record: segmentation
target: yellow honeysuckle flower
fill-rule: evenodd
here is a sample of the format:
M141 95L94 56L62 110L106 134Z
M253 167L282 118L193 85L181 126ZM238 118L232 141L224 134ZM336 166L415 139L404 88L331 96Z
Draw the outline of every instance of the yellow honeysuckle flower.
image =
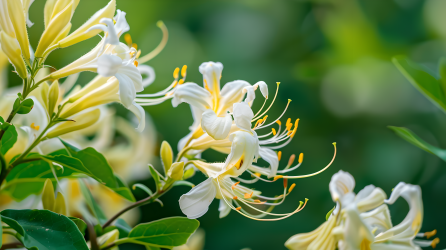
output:
M28 10L29 6L32 2L31 1L11 0L0 0L0 16L2 16L0 23L0 29L2 30L11 37L18 40L17 41L20 45L21 52L24 58L29 62L31 56L30 52L30 48L26 26L28 14ZM24 6L23 3L28 4L28 6Z
M22 58L22 55L21 50L17 41L17 40L11 37L2 30L1 32L0 30L1 46L3 51L8 57L11 63L14 67L17 73L21 78L26 79L28 74L27 71L25 63Z

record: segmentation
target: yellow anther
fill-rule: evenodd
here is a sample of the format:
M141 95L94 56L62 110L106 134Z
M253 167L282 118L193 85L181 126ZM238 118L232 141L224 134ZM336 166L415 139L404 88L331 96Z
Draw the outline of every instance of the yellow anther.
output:
M136 49L135 50L139 49L138 48L138 45L135 43L134 43L130 46Z
M292 190L293 190L296 185L294 182L290 187L288 191L289 194Z
M133 44L132 39L130 34L126 33L124 36L124 39L127 44L129 47Z
M254 173L254 176L260 177L262 175L259 173Z
M239 198L236 196L235 196L231 199L236 200Z
M173 88L175 88L177 86L178 82L178 81L175 80L173 84Z
M181 76L184 78L186 76L187 66L188 65L184 65L181 70Z
M138 61L134 61L134 63L133 63L135 67L138 67Z
M262 121L263 122L265 122L268 116L269 115L265 115L265 116Z
M295 130L298 126L298 124L300 119L298 119L300 118L296 119L295 124Z
M231 188L233 191L235 188L240 182L237 182L235 183L231 186Z
M263 119L259 119L259 121L258 119L253 129L257 127L260 123L262 120Z
M236 209L237 211L241 210L241 207L237 207Z
M425 232L424 235L427 239L428 239L436 235L437 231L435 228L433 231L429 232Z
M435 238L431 243L432 248L436 248L436 246L440 241L440 239L439 238Z
M134 57L135 56L135 52L133 51L132 51L129 53L130 57Z
M275 122L280 126L281 126L281 122L282 121L278 120Z
M280 151L277 153L278 159L280 161L282 156L282 152Z
M181 79L178 81L178 85L180 85L184 83L184 81L185 80Z
M283 179L283 185L286 190L288 183L288 179Z
M238 162L234 165L237 169L238 171L240 169L243 164L243 157L241 157Z
M179 75L180 68L179 70L178 66L177 68L175 68L173 75L174 78L177 79L178 79Z
M288 164L287 166L291 166L292 165L294 161L296 156L294 155L296 154L292 154L289 159Z
M30 126L31 128L35 130L39 130L40 126L35 126L35 125L33 122Z
M250 199L252 197L253 193L253 192L249 193L245 193L244 196L245 199Z
M287 136L292 136L290 135L294 132L293 131L289 131L288 133L287 131Z
M116 24L116 20L114 19L113 18L113 23Z
M276 135L276 131L273 127L272 129L272 132L274 136Z
M298 160L299 163L302 163L303 162L304 154L302 153L300 153Z
M263 202L257 199L253 201L259 204L265 204L266 202L267 201L263 201Z
M277 175L274 177L274 181L278 180L279 179L283 178L283 175Z
M291 118L288 118L286 122L286 126L288 127L288 124L292 123L291 122Z
M136 56L135 57L137 60L140 56L142 52L140 51L142 50L138 50Z

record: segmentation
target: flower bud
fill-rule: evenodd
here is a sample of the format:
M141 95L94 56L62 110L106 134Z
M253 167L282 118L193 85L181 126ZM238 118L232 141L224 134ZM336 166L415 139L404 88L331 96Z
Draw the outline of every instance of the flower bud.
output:
M60 34L67 31L66 28L69 24L74 10L74 2L72 2L69 4L52 18L42 35L36 50L35 55L37 57L42 57L46 49L52 44L57 43L56 38L58 38Z
M54 187L50 179L46 179L43 190L42 194L42 198L43 208L47 210L53 211L54 206L55 202Z
M184 166L184 162L176 162L172 164L167 173L168 177L169 177L174 180L181 180L183 177Z
M26 79L27 77L27 72L25 62L23 61L21 51L16 39L13 38L8 35L3 31L0 31L1 42L1 46L3 51L8 57L8 58L13 65L16 71L21 78Z
M8 4L9 20L10 18L13 28L14 26L15 35L19 44L20 44L21 50L25 59L29 61L30 57L30 48L27 31L26 24L26 18L23 9L22 2L17 0L7 0ZM1 17L4 18L6 17Z
M194 177L195 171L196 170L192 167L188 169L184 172L183 179L187 179L192 177L193 175Z
M58 192L57 196L55 201L54 208L53 212L64 215L67 215L67 210L65 200L63 195L61 194L63 193Z
M42 101L41 99L40 101L44 107L44 108L48 110L48 100L49 90L49 86L47 82L44 82L40 84L41 97ZM50 113L49 113L50 115L52 114Z
M168 173L169 169L172 165L173 159L173 153L172 149L170 145L167 141L163 141L161 145L160 155L165 172L166 173Z
M48 108L48 113L51 117L51 115L54 111L55 108L58 103L59 99L59 84L57 80L55 82L54 80L49 89L48 96L48 103L47 110Z
M63 39L59 43L59 47L62 48L67 47L85 40L90 38L100 33L102 31L97 29L93 30L87 32L88 29L94 25L99 24L102 18L108 18L112 19L116 9L116 0L111 0L105 7L95 13L89 20L76 30L72 33Z
M98 109L94 109L94 110L87 112L79 114L71 118L75 121L68 121L64 122L57 126L47 134L46 138L52 138L75 131L83 129L88 127L92 125L98 121L100 117L100 110Z

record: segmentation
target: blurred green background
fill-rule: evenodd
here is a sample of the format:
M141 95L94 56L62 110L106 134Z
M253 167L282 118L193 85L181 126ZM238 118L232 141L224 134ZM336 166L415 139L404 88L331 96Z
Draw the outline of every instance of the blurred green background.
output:
M173 68L188 65L187 80L201 84L202 79L197 67L204 61L218 61L224 64L222 83L240 79L253 83L262 80L268 83L270 93L275 91L275 82L281 82L278 98L268 117L273 118L281 113L288 99L292 101L286 116L301 119L298 131L291 144L284 148L281 167L285 166L289 156L303 152L305 156L304 164L294 173L307 174L323 168L331 159L333 152L332 142L338 142L338 155L334 164L325 172L315 177L294 181L297 186L284 205L277 208L276 213L293 211L302 199L309 198L309 203L303 211L285 220L276 222L259 222L250 220L234 212L224 219L218 219L218 202L214 201L208 213L199 219L206 234L205 249L285 249L283 244L292 235L313 230L324 221L326 213L334 206L328 190L328 184L332 175L341 169L350 172L356 179L356 193L369 183L379 186L390 195L392 188L400 181L421 185L423 191L424 215L423 232L437 229L441 242L438 248L446 248L446 221L444 217L444 208L446 204L446 164L437 158L405 142L390 131L388 125L408 127L430 143L446 148L445 124L446 116L413 88L390 61L393 55L404 54L432 70L435 75L438 59L446 54L446 0L390 0L386 1L324 0L315 1L293 0L226 0L217 1L195 0L185 1L161 0L117 0L118 8L126 12L132 38L146 54L160 42L161 34L155 23L163 19L170 32L169 42L163 52L148 63L156 70L157 79L145 92L150 93L163 89L171 83ZM158 141L167 140L175 149L178 140L188 133L188 128L192 123L189 107L185 103L174 109L169 101L160 105L146 108L153 120L158 132ZM178 203L179 197L190 189L181 187L173 190L162 198L164 205L162 209L157 203L142 207L141 221L145 222L168 216L182 216ZM95 38L53 53L48 60L48 64L60 67L83 55L99 41ZM91 15L106 4L107 0L82 0L73 17L73 27L78 27ZM30 37L34 48L43 29L43 0L37 0L31 8L30 18L36 23L30 30ZM399 223L408 211L407 203L401 199L391 208L394 224ZM283 188L281 182L256 185L267 195L279 194ZM224 155L205 151L204 158L211 160L224 160ZM190 180L197 184L205 178L199 172ZM87 82L94 74L82 73L80 80ZM254 107L259 107L263 99L259 95ZM136 193L137 198L143 198L143 193Z

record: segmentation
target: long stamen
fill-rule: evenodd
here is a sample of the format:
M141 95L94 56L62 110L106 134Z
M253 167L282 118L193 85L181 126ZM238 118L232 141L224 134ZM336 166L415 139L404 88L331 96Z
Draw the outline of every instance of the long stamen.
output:
M279 120L283 117L287 110L291 101L291 99L288 99L287 105L286 106L283 112L282 113L277 119L270 123L266 125L259 126L257 129L259 129L271 126L272 125L278 121L281 121Z
M337 151L336 147L336 143L333 143L334 147L334 154L332 159L330 163L324 168L319 171L316 172L311 174L298 176L283 176L283 178L290 179L306 178L309 177L316 175L324 171L329 167L330 167L332 163L333 163L336 156Z
M254 116L255 117L261 112L265 105L268 99L269 98L265 98L264 102L261 107L258 111Z
M273 99L273 100L270 105L261 115L257 116L254 118L253 119L251 122L253 122L257 120L261 117L265 115L269 110L272 106L275 101L277 96L280 83L281 82L277 82L277 86L275 95Z
M163 22L158 20L157 25L162 31L163 35L163 37L160 43L154 50L142 57L138 59L139 64L140 63L144 63L152 59L160 53L164 48L167 43L168 39L168 32L167 28Z

